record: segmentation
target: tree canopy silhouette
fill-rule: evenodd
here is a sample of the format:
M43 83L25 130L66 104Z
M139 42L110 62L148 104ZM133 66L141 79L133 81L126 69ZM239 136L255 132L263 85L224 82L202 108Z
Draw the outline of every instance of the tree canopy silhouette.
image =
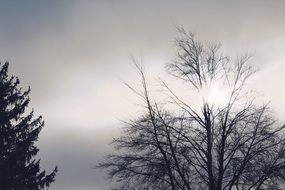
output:
M169 74L186 83L193 93L201 96L201 90L209 88L217 82L221 83L229 92L225 99L225 104L216 106L215 101L211 102L204 98L201 102L200 109L196 108L192 102L181 97L170 88L166 83L162 82L162 85L166 90L170 100L161 104L151 99L143 68L136 64L142 80L142 91L129 87L143 99L144 113L137 119L127 122L121 137L115 139L113 143L117 151L113 154L108 155L105 162L100 163L98 167L108 168L109 177L117 179L120 183L120 189L150 189L193 190L207 189L212 190L255 190L270 189L274 190L281 189L285 179L285 148L284 125L278 124L268 106L255 104L255 97L244 88L245 84L255 71L248 61L249 56L245 55L234 60L220 52L220 44L203 43L197 40L194 34L186 31L182 27L175 41L177 49L176 59L166 67Z
M30 88L23 92L19 86L19 79L13 76L9 78L8 71L9 63L7 62L4 64L0 64L0 140L0 190L40 190L48 188L51 183L55 180L55 176L57 171L57 167L49 174L40 170L40 160L35 158L39 150L35 145L35 143L38 139L39 134L44 125L44 123L41 116L34 119L33 112L27 113L25 112L30 100L29 98Z

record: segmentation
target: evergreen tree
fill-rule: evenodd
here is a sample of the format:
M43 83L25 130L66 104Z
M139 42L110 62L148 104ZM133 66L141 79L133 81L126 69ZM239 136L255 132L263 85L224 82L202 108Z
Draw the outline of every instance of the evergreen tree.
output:
M57 171L57 167L49 174L40 170L40 160L35 158L39 150L35 145L35 143L38 139L39 134L44 125L44 123L41 116L35 119L32 111L26 115L26 109L30 100L29 96L30 88L23 92L19 86L19 78L12 76L13 77L8 76L8 71L9 63L7 62L4 64L0 65L0 141L0 190L34 190L47 189L51 183L55 180L55 176Z

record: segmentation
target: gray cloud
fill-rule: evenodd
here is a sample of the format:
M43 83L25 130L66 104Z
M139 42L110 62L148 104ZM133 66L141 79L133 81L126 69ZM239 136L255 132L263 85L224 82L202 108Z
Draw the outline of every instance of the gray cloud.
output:
M90 1L86 0L78 1L10 1L5 3L1 2L0 11L0 57L1 61L10 60L12 73L20 77L23 86L32 86L31 105L36 112L43 115L47 123L39 141L43 166L50 169L53 165L58 164L60 169L59 177L51 189L78 189L87 190L98 187L103 189L104 183L101 171L90 170L90 164L97 162L108 149L107 141L111 139L110 131L116 131L120 124L119 119L125 119L138 109L134 105L136 100L127 88L123 87L118 78L121 77L135 82L135 73L130 66L130 54L143 57L148 70L162 70L164 63L172 59L174 54L172 39L176 36L175 26L181 25L197 33L201 40L222 42L226 51L232 54L248 51L255 52L254 62L261 71L256 76L252 86L265 93L264 98L272 101L272 106L281 117L285 112L281 102L285 92L280 83L285 79L283 74L285 70L284 63L285 58L284 49L285 39L284 34L285 30L283 9L285 2L281 1L184 1Z
M47 125L49 129L44 130L40 137L41 139L39 145L41 147L39 157L42 157L41 163L43 168L50 170L53 165L58 165L59 169L59 172L57 176L57 181L52 185L51 189L68 189L72 190L83 189L102 189L106 187L108 182L105 179L105 175L104 171L97 169L93 169L94 165L100 160L103 161L103 158L106 153L112 151L108 144L111 140L111 134L116 135L117 130L113 127L103 130L91 128L87 129L82 126L53 126Z

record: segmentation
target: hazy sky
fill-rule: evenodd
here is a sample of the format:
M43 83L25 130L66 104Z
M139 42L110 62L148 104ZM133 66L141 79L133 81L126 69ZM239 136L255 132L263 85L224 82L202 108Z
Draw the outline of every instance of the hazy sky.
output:
M265 100L271 100L271 106L276 112L277 118L285 115L284 101L285 93L285 23L285 1L264 0L236 1L227 0L197 1L170 1L104 0L100 1L92 0L62 0L58 1L30 0L12 0L8 1L0 0L0 61L10 61L10 73L19 76L23 87L31 86L31 106L37 114L42 114L47 123L40 136L39 144L42 167L50 171L54 165L58 165L59 171L56 182L52 185L51 190L79 190L103 189L106 184L101 171L91 169L110 149L108 142L116 135L121 124L120 120L126 120L138 109L136 97L119 80L123 79L138 85L136 73L131 65L130 56L142 57L146 68L150 73L161 74L165 63L170 62L174 55L173 40L176 34L175 26L183 26L188 30L196 32L199 38L206 41L221 42L228 53L238 54L249 51L255 54L252 60L259 70L251 84L253 88L260 91Z

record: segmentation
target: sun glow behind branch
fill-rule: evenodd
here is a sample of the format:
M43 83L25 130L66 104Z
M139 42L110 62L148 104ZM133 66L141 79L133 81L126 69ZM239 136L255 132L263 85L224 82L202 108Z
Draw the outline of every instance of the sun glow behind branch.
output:
M205 103L207 103L214 106L221 107L226 105L229 99L230 95L230 91L226 86L219 82L214 82L209 85L204 87L200 90L199 95L201 95L202 101Z

